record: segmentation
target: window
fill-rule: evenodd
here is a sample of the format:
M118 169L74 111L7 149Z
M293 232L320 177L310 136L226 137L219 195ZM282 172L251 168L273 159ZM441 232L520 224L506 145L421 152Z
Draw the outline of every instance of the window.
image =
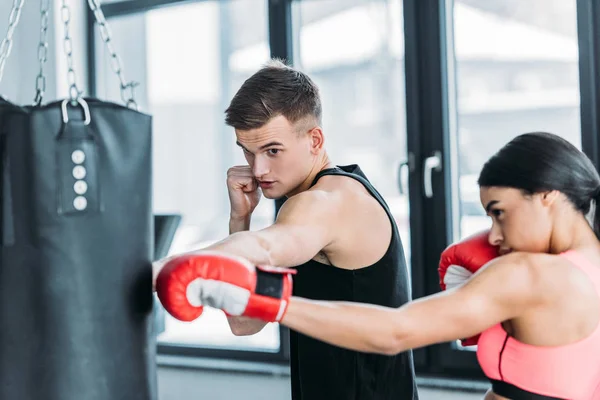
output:
M154 212L159 213L181 213L183 218L171 251L176 253L203 247L228 235L229 204L225 182L227 168L246 162L237 146L233 130L224 124L224 112L232 96L246 78L269 59L266 0L238 0L233 1L207 1L168 7L122 17L111 18L109 22L117 52L121 56L126 78L139 82L136 95L140 109L153 115L154 145ZM202 317L191 323L183 323L166 316L165 331L158 336L159 343L183 344L194 346L277 352L281 345L278 324L270 324L259 334L246 337L236 337L231 334L224 313L213 309L205 309ZM119 85L100 37L96 34L96 44L98 65L96 77L98 96L120 102ZM253 215L252 230L263 227L273 222L274 202L263 199Z
M407 159L405 107L403 17L401 0L366 0L349 2L345 0L305 0L292 3L293 20L295 24L295 65L312 77L321 90L323 106L323 127L326 138L326 148L333 162L338 165L358 164L389 205L398 225L407 258L410 259L409 213L407 192L399 189L397 172L401 163Z
M479 202L479 190L476 181L484 162L505 143L519 134L532 131L548 131L563 136L581 149L578 37L577 39L576 0L455 0L453 4L454 30L454 55L456 68L457 116L457 129L455 140L458 179L453 188L459 192L460 238L490 226L490 221Z

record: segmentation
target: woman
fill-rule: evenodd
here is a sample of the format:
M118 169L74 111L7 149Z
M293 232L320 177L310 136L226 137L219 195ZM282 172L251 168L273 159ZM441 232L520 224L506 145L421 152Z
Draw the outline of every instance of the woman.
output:
M199 253L174 258L165 265L158 277L157 291L166 309L175 316L184 319L177 308L188 302L201 311L202 306L217 307L230 314L278 322L301 333L338 346L365 352L392 354L433 344L479 335L478 358L482 368L494 385L484 399L600 399L600 241L600 213L595 213L592 228L586 218L592 205L600 199L600 177L587 157L564 139L548 133L531 133L518 136L505 146L484 165L479 178L481 203L492 220L489 243L500 247L502 256L491 261L462 286L414 301L397 309L353 303L315 301L291 296L291 271L278 269L255 268L244 260L217 253Z

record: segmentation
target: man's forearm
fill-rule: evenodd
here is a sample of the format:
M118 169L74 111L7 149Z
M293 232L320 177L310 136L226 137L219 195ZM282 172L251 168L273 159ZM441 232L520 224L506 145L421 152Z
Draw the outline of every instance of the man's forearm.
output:
M227 319L231 330L234 335L239 336L253 335L261 331L266 324L260 320L256 320L244 317L233 317L229 316ZM249 216L245 218L238 218L230 217L229 226L229 231L230 235L238 232L249 231L250 227L251 217Z
M260 235L253 232L244 231L234 233L222 240L209 246L202 250L221 252L235 256L242 257L246 259L255 265L272 265L272 261L270 255L269 244Z
M240 218L230 217L229 224L229 234L232 234L237 232L246 231L250 230L250 226L251 216L246 216L248 217Z
M228 316L227 319L232 333L236 336L246 336L253 335L260 332L266 325L265 321L243 317L236 317Z

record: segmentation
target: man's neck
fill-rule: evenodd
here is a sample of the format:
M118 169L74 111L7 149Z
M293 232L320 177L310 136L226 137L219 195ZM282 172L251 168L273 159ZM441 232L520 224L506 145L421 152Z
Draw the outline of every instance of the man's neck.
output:
M296 194L303 192L307 190L311 187L314 180L318 174L322 171L326 169L333 168L334 164L330 160L327 154L325 152L320 160L316 163L308 176L303 183L299 186L292 192L287 195L288 198Z

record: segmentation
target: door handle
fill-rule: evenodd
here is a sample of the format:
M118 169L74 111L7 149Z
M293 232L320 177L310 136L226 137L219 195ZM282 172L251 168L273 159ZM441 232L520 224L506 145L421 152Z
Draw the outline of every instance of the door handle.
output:
M414 153L409 153L406 160L398 164L396 174L397 181L397 185L400 195L408 194L409 186L409 174L414 171ZM404 173L406 169L406 175Z
M432 179L432 175L433 171L438 172L442 170L442 155L440 151L435 151L433 155L425 159L424 164L424 187L425 197L429 198L433 197Z

